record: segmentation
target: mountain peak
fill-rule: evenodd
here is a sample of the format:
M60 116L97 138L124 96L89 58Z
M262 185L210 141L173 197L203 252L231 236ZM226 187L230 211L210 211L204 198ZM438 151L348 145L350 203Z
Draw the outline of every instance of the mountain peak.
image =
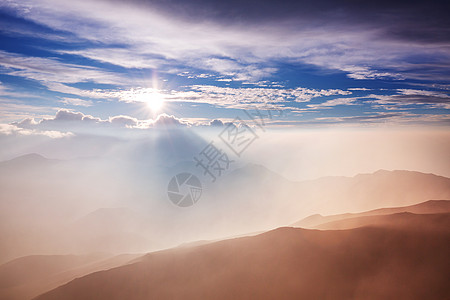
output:
M252 177L250 176L256 175L256 174L260 176L263 175L270 175L276 177L285 179L283 176L275 172L260 164L250 163L249 163L244 166L236 169L231 172L230 174L237 175L242 175Z
M26 154L12 159L1 162L0 163L0 167L14 168L35 167L39 167L53 162L57 162L59 160L50 159L46 158L43 156L39 154L35 153L29 153L31 154Z
M41 155L37 153L30 153L28 154L22 155L8 161L34 161L38 160L42 161L43 160L48 160L48 159Z
M22 155L9 160L7 160L0 163L4 163L11 164L31 163L40 162L50 161L50 159L48 159L41 155L37 153L31 153L23 155Z

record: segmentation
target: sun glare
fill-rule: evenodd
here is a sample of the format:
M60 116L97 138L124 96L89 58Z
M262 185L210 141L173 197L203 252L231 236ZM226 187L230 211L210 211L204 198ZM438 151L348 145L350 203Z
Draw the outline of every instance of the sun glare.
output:
M162 109L164 103L164 99L163 98L160 94L156 93L151 93L153 94L148 95L148 98L146 102L148 107L154 112L157 112Z
M144 102L147 106L152 112L159 112L162 108L164 104L164 96L157 92L152 92L150 93L145 93L141 94L136 97L138 101Z

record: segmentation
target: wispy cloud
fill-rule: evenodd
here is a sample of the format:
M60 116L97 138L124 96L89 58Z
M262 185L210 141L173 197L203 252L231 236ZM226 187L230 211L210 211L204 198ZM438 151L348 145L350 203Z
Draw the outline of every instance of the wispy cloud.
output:
M24 17L58 30L71 32L80 38L92 41L96 45L123 45L119 47L93 47L81 50L70 50L65 52L130 68L164 68L169 71L167 64L188 66L235 77L240 80L262 78L277 71L277 66L268 66L267 62L282 59L316 65L324 68L341 70L349 74L350 78L361 79L392 78L398 79L417 76L418 68L407 61L409 57L417 55L424 57L439 57L448 60L449 52L441 45L423 47L423 41L419 39L402 43L403 39L383 38L382 31L391 32L389 26L378 21L368 25L368 20L355 18L350 11L358 9L349 5L341 7L350 18L344 19L333 14L329 15L329 24L311 26L317 20L306 14L298 7L294 9L309 22L309 27L292 17L290 22L274 22L267 26L259 23L255 19L238 23L228 22L215 22L211 19L205 17L202 22L194 22L188 18L182 18L159 12L150 6L146 6L130 3L90 1L65 2L50 0L24 1L13 6ZM336 5L326 2L323 9L331 9ZM428 64L442 65L442 59L438 64L431 61ZM408 10L404 13L417 13L419 9L413 12ZM320 16L320 11L316 10L315 15ZM278 10L279 3L272 8ZM381 5L373 9L382 10ZM133 17L124 19L124 15ZM289 16L289 9L284 12ZM312 7L307 5L306 11Z
M309 104L306 106L312 109L325 109L340 105L353 105L357 104L355 102L360 98L354 97L352 98L338 98L330 100L328 100L322 103L318 104Z
M251 108L261 108L286 109L293 103L298 102L307 102L314 98L336 95L348 95L352 92L336 89L320 90L303 88L287 89L259 88L242 88L220 87L209 85L195 85L190 88L190 91L182 92L171 91L167 97L168 101L182 101L198 103L204 103L214 105L221 107L242 109Z
M396 94L390 95L377 95L373 94L366 96L369 98L375 98L374 102L382 105L401 106L407 106L413 105L420 106L421 109L426 108L439 108L450 109L450 96L448 93L437 91L416 90L412 89L399 89Z
M9 122L16 121L21 119L33 117L37 115L42 116L47 116L54 113L58 109L50 105L41 106L33 105L26 102L14 99L9 99L9 97L4 97L6 98L0 96L0 122Z
M68 105L79 106L81 106L88 107L93 105L93 102L90 100L86 100L75 98L68 98L66 97L62 99L61 102Z
M70 132L64 132L53 130L46 130L30 129L22 128L18 126L9 124L0 124L0 135L25 135L23 136L39 135L46 136L52 138L61 138L70 136L74 135Z
M0 66L3 67L3 72L10 75L23 77L46 83L46 82L69 83L87 82L90 81L98 83L111 84L119 84L123 83L123 79L119 75L90 66L75 64L70 64L62 62L57 59L46 58L21 55L0 50Z

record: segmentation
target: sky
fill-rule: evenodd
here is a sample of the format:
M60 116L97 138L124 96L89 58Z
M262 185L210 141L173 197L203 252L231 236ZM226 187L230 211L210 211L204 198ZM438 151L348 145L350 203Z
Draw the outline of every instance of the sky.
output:
M247 0L212 1L202 0L77 0L0 0L0 176L4 189L0 189L0 203L11 224L33 224L25 216L30 215L36 224L51 224L37 233L60 227L47 214L65 222L103 208L130 207L150 214L145 218L158 225L155 237L180 242L229 236L233 234L261 230L260 226L282 217L275 211L287 209L286 199L297 203L288 212L296 220L311 213L345 213L352 200L335 198L337 211L329 211L328 194L321 203L293 194L285 186L309 185L311 180L331 176L365 178L356 174L387 174L378 170L408 170L450 177L450 1L399 1L317 0L313 1ZM186 173L196 176L202 184L201 199L185 211L170 196L172 179ZM246 217L234 223L235 214ZM211 236L196 234L211 230ZM268 206L259 206L261 198Z
M375 1L371 2L351 1L230 1L182 0L128 1L103 0L87 1L28 0L18 1L0 0L0 129L3 133L44 134L60 137L75 131L64 125L67 120L87 127L120 127L140 131L157 127L158 122L192 127L231 122L237 115L248 122L255 113L277 111L278 117L266 118L267 125L276 128L282 127L391 126L447 127L450 119L450 26L448 1Z

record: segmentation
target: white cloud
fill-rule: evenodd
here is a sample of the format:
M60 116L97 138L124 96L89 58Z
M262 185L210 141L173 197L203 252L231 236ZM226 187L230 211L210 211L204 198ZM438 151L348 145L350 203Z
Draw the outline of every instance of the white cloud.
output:
M270 76L278 70L276 68L262 67L254 65L243 64L231 59L207 58L205 59L196 60L195 66L199 68L216 72L222 75L231 77L237 81L246 81L255 82L261 79ZM191 65L195 65L192 62Z
M355 97L351 98L335 98L337 99L328 100L322 103L318 104L308 104L307 107L314 109L329 108L340 105L353 105L357 104L355 103L358 99L358 97Z
M372 89L364 88L348 88L348 90L353 91L369 91Z
M138 120L135 118L128 116L123 115L119 115L119 116L110 117L109 120L110 123L116 125L129 128L135 127L139 124L139 120Z
M179 119L172 115L162 114L158 115L155 119L140 120L129 116L124 115L112 116L107 119L103 119L78 112L65 109L60 109L53 118L47 118L37 121L33 118L27 118L19 122L16 122L9 124L18 128L31 130L52 131L70 131L75 133L80 132L84 132L91 133L96 130L103 130L114 129L114 133L118 129L143 129L160 128L181 127L192 126L190 122Z
M399 93L403 95L410 95L433 96L446 98L450 99L450 95L446 94L442 92L432 91L423 90L407 89L398 89Z
M58 50L57 53L76 55L88 58L94 60L119 66L126 68L145 69L155 69L162 66L168 65L169 61L150 53L143 51L139 47L135 48L131 44L129 48L91 48L80 50Z
M401 107L410 106L421 105L420 109L427 108L442 108L449 109L450 97L447 93L435 91L420 90L408 89L397 89L398 94L388 95L380 95L372 94L365 97L368 98L372 98L376 99L373 102L383 106L387 109L392 109ZM415 107L411 107L412 110Z
M160 114L151 124L152 126L157 128L164 127L164 128L171 127L187 126L191 125L181 120L172 115L164 114Z
M436 47L424 47L418 43L402 43L379 38L379 30L361 27L347 30L334 26L301 27L286 23L264 27L263 31L260 26L220 25L206 21L194 23L160 14L148 8L123 2L110 3L103 1L67 1L45 0L35 1L25 0L18 3L7 2L3 4L17 10L23 17L56 29L74 33L76 37L89 40L96 44L109 45L116 44L122 47L103 49L88 49L73 51L71 53L129 68L160 68L167 64L188 66L226 74L240 80L247 78L254 80L271 74L277 70L269 66L260 67L262 62L280 59L311 64L330 69L337 69L348 73L350 77L358 79L373 79L383 77L399 78L399 72L404 76L418 76L412 72L402 72L416 67L407 63L404 58L414 55L436 55L448 57L448 53ZM385 65L398 71L381 71Z
M20 2L5 1L0 4L16 10L20 16L54 29L73 33L78 40L88 39L94 48L57 52L78 55L127 68L154 68L180 75L180 69L202 69L199 75L188 73L193 78L218 78L224 80L256 81L277 72L270 62L304 63L346 72L350 78L360 79L399 78L416 75L404 71L425 66L408 64L406 58L413 54L449 58L445 47L424 47L420 44L395 42L380 38L377 29L358 28L351 30L321 26L302 28L285 24L275 24L265 27L215 24L208 22L191 23L141 7L121 2L113 4L102 1L90 1L24 0ZM145 78L138 82L117 73L107 72L99 68L66 63L56 58L29 57L0 50L0 64L7 74L24 77L38 81L53 91L76 95L62 100L69 105L89 105L93 102L83 98L116 99L127 102L144 101L145 97L156 94L154 90L146 87ZM351 94L351 88L347 91L335 89L320 90L303 88L289 89L259 88L230 88L205 85L197 85L186 91L159 91L157 96L169 101L180 101L209 104L219 107L242 109L260 108L291 109L292 102L308 102L315 98L326 96L343 96ZM424 91L399 90L397 95L371 95L358 98L374 98L373 104L393 110L400 110L403 105L419 104L434 108L449 108L448 96ZM124 120L119 115L115 121L85 118L100 124L124 123L141 128L150 126L150 120ZM347 98L336 98L318 105L310 104L307 109L297 108L297 112L355 103ZM118 85L118 89L86 90L69 86L77 82L89 82ZM2 117L10 119L15 112L21 119L30 116L29 109L20 111L20 104L15 110L10 102L6 110L2 107ZM46 115L53 111L48 108L36 108ZM207 72L219 73L215 77ZM391 70L386 71L383 66Z
M339 69L348 73L347 77L360 80L374 79L383 78L391 78L399 80L404 78L399 74L398 73L384 72L380 72L372 70L371 69L367 67L355 66L342 66L336 65L335 69L336 68Z
M59 102L61 102L68 105L79 106L88 107L93 105L93 102L90 100L85 100L77 98L71 98L65 97Z
M56 59L37 57L33 57L16 54L0 50L0 65L4 68L3 72L10 75L24 77L42 82L73 83L93 81L92 82L108 84L122 84L124 79L114 73L104 71L94 67L64 63Z
M23 128L17 125L9 124L0 124L0 134L3 135L39 135L46 136L52 138L61 138L70 136L74 135L70 132L64 132L52 130L47 130L29 129Z
M348 95L352 92L338 89L324 89L320 90L303 88L287 89L265 88L260 87L256 88L242 88L220 87L209 85L194 85L189 87L189 91L161 90L150 88L133 88L126 90L99 90L90 92L98 98L113 99L130 103L137 102L147 102L155 98L165 101L200 103L214 105L219 107L239 109L258 108L279 110L289 109L290 102L307 102L314 98L337 95Z
M288 109L291 102L307 102L314 98L326 96L339 95L348 95L352 92L336 89L322 90L309 89L305 88L287 89L259 88L242 88L220 87L208 85L196 85L191 87L191 91L182 92L172 91L166 97L166 101L184 101L198 103L204 103L222 107L240 109L249 109L253 108L266 109Z

